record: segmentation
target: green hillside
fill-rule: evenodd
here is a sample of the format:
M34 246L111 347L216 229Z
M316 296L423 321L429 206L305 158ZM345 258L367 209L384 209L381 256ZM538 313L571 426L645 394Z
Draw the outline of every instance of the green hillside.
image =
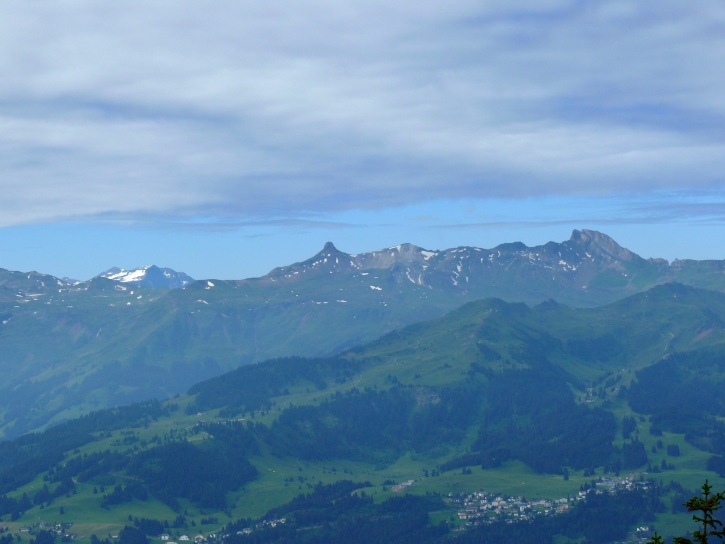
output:
M606 534L621 540L638 523L658 526L659 532L684 532L689 516L677 512L679 501L707 478L720 489L725 483L725 408L720 393L725 385L725 295L671 283L598 309L573 309L551 302L532 307L492 299L471 303L435 321L413 325L332 358L281 358L243 367L192 386L188 395L93 414L0 445L0 525L15 534L36 523L67 522L80 539L105 538L134 523L155 538L162 530L173 536L229 534L227 541L333 541L353 533L372 534L371 520L392 520L386 534L393 535L396 527L410 527L406 534L421 541L491 538L514 511L540 540L594 538L577 528L588 515L613 520ZM618 489L615 502L592 494L585 500L574 500L592 484ZM490 499L480 495L477 508L463 506L475 492L494 494ZM480 509L489 501L500 502L498 514ZM466 524L472 519L493 521L476 526ZM545 517L545 510L566 512Z

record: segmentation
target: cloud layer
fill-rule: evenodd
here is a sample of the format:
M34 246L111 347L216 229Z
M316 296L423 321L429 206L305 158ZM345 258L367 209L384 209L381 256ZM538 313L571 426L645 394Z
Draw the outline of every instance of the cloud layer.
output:
M0 7L0 225L97 218L152 222L167 219L194 221L293 218L333 210L386 207L437 199L581 195L678 190L719 191L725 169L725 33L725 5L719 1L566 2L433 2L256 2L221 0L210 3L183 1L153 3L67 0L44 4L10 1Z

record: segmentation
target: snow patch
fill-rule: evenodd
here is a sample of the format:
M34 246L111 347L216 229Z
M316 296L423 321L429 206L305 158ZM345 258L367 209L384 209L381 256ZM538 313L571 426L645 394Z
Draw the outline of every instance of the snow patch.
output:
M421 250L421 254L424 258L425 260L429 260L429 259L438 255L438 253L436 252L429 251L425 250Z
M114 274L110 274L104 277L112 280L121 282L125 283L129 282L133 282L141 280L145 277L148 267L143 267L132 271L121 270Z
M416 279L411 276L411 272L410 269L406 269L406 276L408 280L412 283L416 285L422 285L422 276L423 275L419 274L417 279Z

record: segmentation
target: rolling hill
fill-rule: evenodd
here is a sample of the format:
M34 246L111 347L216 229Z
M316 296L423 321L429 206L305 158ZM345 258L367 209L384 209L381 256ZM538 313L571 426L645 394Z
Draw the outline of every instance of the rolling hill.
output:
M113 532L134 522L155 537L159 527L177 536L192 531L229 535L225 542L334 541L355 525L362 534L373 534L377 521L396 520L387 531L403 526L423 541L480 539L498 526L487 524L457 534L454 529L465 526L457 501L483 489L493 494L546 502L573 496L592 485L632 485L631 491L620 490L612 503L605 498L568 502L571 512L529 519L531 532L541 543L556 534L610 543L650 515L660 526L679 528L690 516L670 512L669 505L707 478L719 488L725 483L725 408L719 395L725 385L725 294L676 284L665 284L599 308L572 308L551 301L531 306L494 299L471 302L435 320L408 326L331 358L280 358L246 366L193 385L186 396L98 412L0 444L0 514L13 532L35 520L71 521L81 538ZM582 533L582 516L607 522L596 534ZM645 486L645 473L656 478Z

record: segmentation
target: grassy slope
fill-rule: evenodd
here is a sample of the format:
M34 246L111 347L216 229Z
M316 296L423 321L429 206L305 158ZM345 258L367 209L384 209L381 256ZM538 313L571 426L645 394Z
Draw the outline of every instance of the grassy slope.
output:
M530 309L494 301L471 304L434 323L416 325L347 354L349 358L377 361L345 383L331 383L323 392L304 382L288 389L290 393L276 397L271 411L256 415L255 420L270 424L288 405L317 404L337 392L368 387L388 388L391 375L401 383L424 387L433 387L462 381L472 362L481 361L480 342L500 353L501 359L488 362L491 369L509 368L516 365L515 349L530 340L550 346L548 355L587 385L619 368L625 382L632 379L632 372L620 370L624 357L586 364L563 349L567 335L576 335L576 322L583 314L592 337L615 328L622 334L645 315L651 316L645 333L620 336L628 355L627 363L634 368L652 363L668 349L662 338L672 334L683 347L718 341L717 333L701 338L700 329L709 326L698 313L686 314L681 303L659 307L678 319L657 320L658 308L647 306L647 301L635 300L609 310ZM431 471L443 462L464 452L475 436L473 431L466 441L448 445L425 455L408 454L386 467L351 461L302 462L292 459L275 457L264 451L250 460L259 470L259 478L231 495L229 512L202 512L189 503L182 504L197 526L179 532L212 532L231 519L260 516L272 507L285 502L319 482L330 482L343 478L373 483L371 491L378 501L394 493L384 481L418 480L406 493L442 493L484 490L534 498L556 498L575 494L588 478L573 470L567 482L560 476L536 474L520 462L509 462L499 469L485 470L475 467L467 476L456 470L425 478L424 470ZM34 507L15 523L3 522L13 530L39 520L51 521L72 520L79 536L114 534L133 516L172 520L176 514L157 500L137 501L102 510L91 485L78 485L76 495L56 500L49 508ZM651 449L658 442L680 445L681 457L666 459L677 467L657 476L665 481L674 480L693 490L707 477L720 490L725 482L703 468L709 455L686 444L682 435L651 436L648 422L639 422L637 432L654 466L667 456L663 449L652 455ZM184 397L174 400L180 407L172 416L159 419L145 428L121 430L78 449L81 454L112 448L124 448L122 440L132 432L141 442L193 427L199 419L213 420L219 417L218 410L199 415L186 415L184 409L194 399ZM620 422L626 414L641 418L611 392L606 392L606 398L593 402L610 408ZM669 528L682 532L689 526L689 516L666 514L657 519L662 532ZM43 486L42 473L32 482L10 495L17 496L25 492L31 495ZM200 527L201 517L216 516L219 523ZM115 483L124 483L123 475L118 476ZM623 321L622 314L635 315ZM563 341L550 342L554 336Z
M399 482L415 479L417 484L407 489L407 493L425 494L429 492L444 494L482 490L531 498L558 498L576 494L582 484L593 479L573 470L568 481L557 475L537 474L520 462L510 462L497 469L483 470L473 466L472 474L464 475L459 471L444 472L439 476L424 477L424 470L431 470L452 455L453 450L441 456L405 455L389 466L381 467L342 460L319 462L301 462L295 459L263 455L252 457L251 461L259 469L259 478L230 496L230 516L223 512L203 512L188 503L181 504L198 527L171 531L177 535L192 531L213 532L232 519L261 516L269 509L290 500L299 493L308 492L316 482L328 483L344 478L356 481L370 481L374 487L366 491L378 500L394 495L390 485L383 485L388 479ZM123 504L106 509L100 507L99 495L92 493L95 486L79 484L75 495L57 500L48 508L34 507L16 522L1 523L16 532L23 525L39 521L74 521L73 531L85 539L93 533L98 535L115 534L128 520L128 516L172 520L177 514L163 504L152 499ZM710 455L687 444L683 436L666 433L660 438L649 435L648 423L642 423L637 430L649 453L659 439L665 444L679 444L681 457L668 457L663 450L649 456L653 465L665 458L676 465L676 470L654 475L666 482L674 479L688 489L695 489L708 477L717 490L725 488L725 480L705 470L703 466ZM148 428L137 430L140 439L166 433L172 429L187 428L195 423L197 416L177 416L162 419ZM666 513L658 517L656 524L661 532L683 532L689 528L690 515ZM118 431L110 437L80 449L85 454L117 444L125 431ZM31 495L43 486L43 480L40 474L35 480L17 491L16 496L24 492ZM201 526L201 518L211 516L218 518L219 524ZM291 396L277 402L289 401L296 402L299 398ZM117 478L115 482L123 484L124 478ZM620 406L618 410L626 410L626 406Z

